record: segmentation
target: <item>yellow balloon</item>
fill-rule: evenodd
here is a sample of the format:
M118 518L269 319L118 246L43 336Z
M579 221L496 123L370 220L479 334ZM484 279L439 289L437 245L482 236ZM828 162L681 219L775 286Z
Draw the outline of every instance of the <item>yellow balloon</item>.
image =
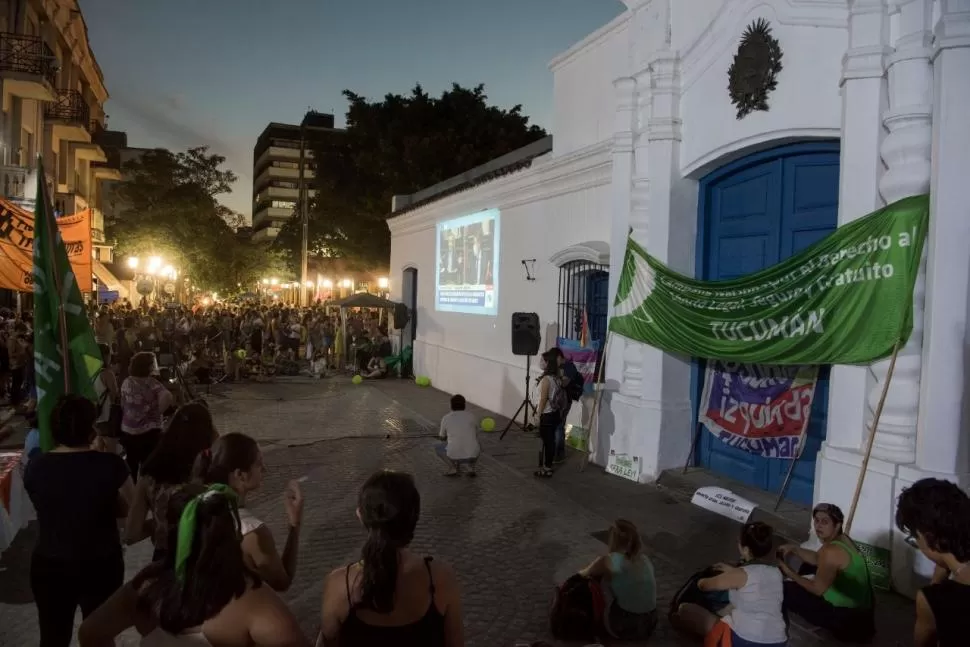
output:
M363 378L359 375L354 375L352 379L352 383L356 385L361 384L363 380Z

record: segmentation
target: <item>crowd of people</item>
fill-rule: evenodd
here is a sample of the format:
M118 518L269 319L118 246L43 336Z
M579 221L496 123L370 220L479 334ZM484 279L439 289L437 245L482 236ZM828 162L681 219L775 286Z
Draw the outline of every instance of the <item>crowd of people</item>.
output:
M321 584L323 595L318 631L307 637L279 594L291 587L298 569L304 498L299 481L287 483L283 501L287 536L278 538L247 506L247 499L262 487L265 469L258 442L242 433L219 433L204 400L183 401L158 377L157 355L214 343L261 352L280 341L284 353L324 352L328 364L338 341L332 320L321 312L258 307L215 308L199 311L137 309L124 305L93 312L94 326L106 367L97 377L99 403L69 394L58 400L50 422L55 448L42 454L28 437L23 484L37 512L39 535L32 555L30 580L38 613L41 647L67 647L74 637L74 616L79 607L84 620L76 635L82 647L103 647L129 628L137 630L145 647L185 647L202 645L283 647L381 644L463 646L462 597L455 570L443 561L412 552L409 547L421 515L420 495L411 475L381 470L360 487L356 512L365 536L358 561L335 569ZM737 543L738 562L716 565L692 579L677 593L666 615L672 627L708 647L780 647L788 644L792 614L846 643L866 644L875 636L875 600L869 568L860 547L845 533L843 512L833 504L819 504L812 512L819 549L779 543L771 527L761 522L743 524ZM937 567L932 582L916 596L916 647L953 647L966 644L961 614L970 600L970 497L953 483L926 478L902 492L895 525ZM657 605L656 573L636 525L620 518L611 525L606 551L562 586L550 619L555 632L577 631L579 617L589 620L588 637L606 640L649 640L662 618ZM557 348L545 353L537 414L544 455L537 476L549 477L561 444L562 428L577 378ZM434 451L448 466L447 476L474 475L481 448L477 438L478 422L466 409L465 399L457 394L441 424L442 443ZM152 560L125 584L124 545L151 541ZM31 344L29 318L6 326L8 357ZM11 376L13 367L33 364L15 359L2 386L22 389L29 408L30 372ZM360 320L359 335L378 340L383 333L374 323Z
M98 342L107 345L116 356L122 374L133 354L143 351L153 352L164 359L171 357L187 375L205 381L217 378L235 380L247 377L262 378L278 374L311 374L320 378L333 370L347 370L366 375L375 371L374 359L381 361L391 353L383 316L377 311L349 312L343 327L339 312L323 303L303 308L255 302L224 303L188 308L175 304L157 307L143 304L136 308L126 300L92 309L92 324Z

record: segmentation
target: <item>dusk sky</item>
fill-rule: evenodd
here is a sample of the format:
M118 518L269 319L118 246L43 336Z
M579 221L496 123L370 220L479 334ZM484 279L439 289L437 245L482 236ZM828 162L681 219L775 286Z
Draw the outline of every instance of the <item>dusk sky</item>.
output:
M406 93L419 81L429 93L438 94L455 82L470 86L484 82L491 103L508 108L520 102L532 121L548 129L552 128L552 81L548 61L624 11L621 0L207 0L167 0L163 3L126 0L80 0L93 48L111 97L106 108L109 129L127 131L130 146L183 149L204 144L227 157L227 164L240 178L231 196L222 196L226 205L250 217L252 150L258 135L270 121L297 123L308 108L336 114L337 125L343 125L346 103L340 92L347 88L374 100L388 93Z

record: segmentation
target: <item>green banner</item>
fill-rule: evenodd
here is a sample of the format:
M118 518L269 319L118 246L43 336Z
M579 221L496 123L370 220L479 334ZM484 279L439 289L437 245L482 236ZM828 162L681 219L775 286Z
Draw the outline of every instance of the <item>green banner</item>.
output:
M42 178L46 177L42 164L38 161L33 253L34 331L34 358L38 421L42 449L47 452L55 446L51 434L50 415L59 397L66 393L80 394L96 403L97 399L93 381L102 364L102 358L86 314L82 297L65 248L56 224L47 187Z
M898 340L905 343L912 331L912 297L928 225L928 195L903 199L840 228L826 238L781 263L748 276L725 281L699 281L674 272L646 253L635 241L629 238L609 329L618 334L672 353L703 358L781 365L808 364L865 364L889 356Z

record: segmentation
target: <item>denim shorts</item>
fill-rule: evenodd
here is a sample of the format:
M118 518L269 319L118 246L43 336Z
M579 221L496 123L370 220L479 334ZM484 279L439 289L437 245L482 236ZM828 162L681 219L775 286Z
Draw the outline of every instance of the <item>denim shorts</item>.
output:
M462 459L455 459L447 457L447 443L441 443L435 444L435 453L442 457L446 458L454 463L459 464L474 465L477 461L477 457L466 458Z

